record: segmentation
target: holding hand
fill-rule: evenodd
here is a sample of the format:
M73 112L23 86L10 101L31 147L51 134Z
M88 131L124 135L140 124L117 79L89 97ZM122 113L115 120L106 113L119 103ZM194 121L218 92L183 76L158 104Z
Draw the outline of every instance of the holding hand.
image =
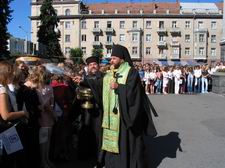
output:
M111 82L110 84L110 88L113 90L118 88L118 83L116 82Z
M82 77L80 76L76 76L71 79L77 84L80 84L81 80L82 82Z

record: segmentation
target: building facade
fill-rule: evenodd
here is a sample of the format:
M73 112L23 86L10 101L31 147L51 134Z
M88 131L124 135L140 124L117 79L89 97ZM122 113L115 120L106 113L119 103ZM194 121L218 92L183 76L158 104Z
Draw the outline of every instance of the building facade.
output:
M148 61L156 59L169 60L201 60L205 61L210 60L220 60L220 42L222 34L223 12L222 14L223 3L181 3L177 2L171 3L111 3L89 4L83 4L78 0L53 0L53 5L58 15L60 22L58 27L61 32L61 37L60 42L62 50L65 56L68 57L70 49L80 47L83 51L85 57L91 56L92 49L96 47L102 48L105 57L109 57L112 49L112 44L120 44L126 46L130 53L132 58L142 61ZM31 7L31 12L32 42L37 44L37 33L40 22L39 18L41 5L44 0L32 0Z
M10 54L14 55L23 54L21 55L27 54L32 55L30 54L34 54L34 49L35 47L31 41L28 41L24 39L16 38L11 36L8 41L8 49L10 52Z

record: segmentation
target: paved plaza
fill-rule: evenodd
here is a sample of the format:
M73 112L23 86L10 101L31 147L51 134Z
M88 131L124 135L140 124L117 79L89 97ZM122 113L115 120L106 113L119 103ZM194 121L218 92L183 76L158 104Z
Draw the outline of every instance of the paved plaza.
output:
M150 96L150 98L155 107L156 111L158 111L159 117L154 119L158 132L158 137L150 143L153 149L153 152L150 148L148 152L152 152L153 160L154 162L152 167L165 168L221 168L225 167L225 97L211 93L207 94L193 95L170 95L162 96L160 95ZM179 142L182 152L178 151L175 153L179 146Z
M225 168L225 97L211 93L208 94L192 95L151 95L149 96L159 116L160 117L154 118L155 125L158 131L158 136L153 139L146 137L145 140L147 148L147 156L149 164L149 168ZM73 163L57 165L58 168L92 168L93 165L92 161L78 161L74 159Z

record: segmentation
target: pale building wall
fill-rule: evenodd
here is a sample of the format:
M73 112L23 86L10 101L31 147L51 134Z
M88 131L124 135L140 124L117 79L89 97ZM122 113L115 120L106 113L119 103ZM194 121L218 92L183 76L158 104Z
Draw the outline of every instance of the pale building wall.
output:
M73 19L67 18L65 19L60 19L60 21L58 25L58 29L59 29L61 34L60 43L61 49L64 55L67 57L69 56L69 52L65 52L72 48L76 48L80 46L79 43L79 34L80 36L79 27L79 19ZM79 13L79 4L77 3L75 4L53 4L53 6L56 11L58 16L65 16L66 14L70 15L78 15ZM37 44L38 39L37 36L38 27L40 24L40 20L32 20L31 23L31 29L33 33L32 34L31 40L35 43ZM31 10L32 8L31 12L32 16L39 16L40 14L40 9L41 5L32 5ZM66 35L68 35L70 36L70 40L67 42L65 41ZM66 22L70 22L70 24L69 28L66 28ZM70 12L65 13L67 12L66 11L70 10Z
M99 21L99 27L101 31L99 38L100 45L103 47L103 53L105 57L107 54L107 49L111 46L106 44L107 38L106 27L107 29L107 21L112 21L112 26L114 33L112 36L112 40L114 44L120 44L126 46L130 53L132 58L144 58L145 60L156 59L173 59L177 58L173 51L176 47L179 54L177 59L188 59L199 58L198 53L200 47L204 47L204 54L201 58L212 59L220 59L220 39L222 35L222 18L217 17L213 18L208 16L205 18L199 18L194 15L191 18L190 15L194 13L191 10L188 17L184 17L183 14L177 14L176 17L168 17L170 14L158 17L142 17L132 18L127 17L123 18L119 17L117 18L109 16L118 14L106 14L107 17L89 17L80 19L75 17L66 18L65 13L67 9L70 9L70 15L73 16L79 15L79 4L55 4L54 7L57 11L59 17L64 17L60 19L59 29L61 32L60 44L63 52L67 57L66 48L75 48L77 47L86 48L85 57L91 56L92 52L95 34L93 31L95 21ZM166 45L165 47L160 47L164 49L164 53L160 55L159 38L159 22L164 20L164 28L166 31L164 38ZM196 31L197 27L199 21L203 21L203 29L206 29L205 36L205 43L199 43L195 38L196 34L199 35ZM32 31L32 41L37 43L37 39L36 35L38 23L41 21L33 20L31 21ZM32 16L38 16L40 13L40 5L32 5ZM177 22L176 26L180 33L175 35L171 34L173 21ZM138 36L138 41L132 41L132 34L137 32ZM216 20L216 29L211 29L211 22ZM211 35L216 35L216 43L211 43ZM86 21L86 28L82 30L81 25L81 21ZM138 54L132 54L132 47L137 47ZM137 21L137 29L132 29L133 21ZM211 49L216 48L216 52L215 56L211 56ZM125 21L125 26L122 30L120 26L120 21ZM146 21L151 21L151 28L146 28ZM120 41L120 34L125 34L125 41ZM151 35L151 40L147 43L146 38L147 33ZM65 36L70 34L70 42L65 42ZM190 21L190 27L186 29L185 25L186 21ZM190 41L185 41L185 35L190 35ZM65 27L66 22L70 22L70 28L66 29ZM146 48L150 46L150 54L146 54ZM86 35L86 41L81 41L82 35ZM189 48L189 55L184 51ZM176 46L175 44L171 42L176 42Z

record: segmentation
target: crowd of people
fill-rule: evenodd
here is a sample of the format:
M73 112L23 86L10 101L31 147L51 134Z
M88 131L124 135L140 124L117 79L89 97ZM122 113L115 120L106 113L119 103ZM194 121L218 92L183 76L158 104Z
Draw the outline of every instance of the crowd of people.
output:
M160 66L154 63L150 64L133 63L130 57L128 50L124 47L116 44L113 48L111 59L109 64L100 64L98 57L90 57L86 59L86 64L75 64L71 62L58 63L57 67L63 70L63 74L55 72L51 72L44 64L28 67L24 62L20 61L13 64L5 61L0 61L0 133L20 122L16 127L24 149L9 155L4 150L0 156L0 167L15 168L55 168L54 164L58 161L68 161L73 159L73 149L77 151L79 159L89 159L90 157L95 159L96 168L146 168L144 157L144 148L143 135L149 135L153 137L157 135L151 116L151 106L147 94L164 94L173 93L177 94L190 93L207 93L210 89L210 85L212 82L211 75L218 69L223 69L225 64L221 63L214 66L208 65L186 66ZM79 97L79 90L86 87L91 89L93 96L91 100L93 104L93 108L82 108L83 101ZM74 136L78 138L74 143Z
M136 67L138 70L142 81L145 88L146 94L183 94L204 93L208 93L212 88L212 74L221 69L225 69L225 64L222 62L216 63L211 65L207 64L197 65L190 65L182 66L178 65L172 66L160 66L156 64L151 64L147 63L143 65L141 64L137 64Z

